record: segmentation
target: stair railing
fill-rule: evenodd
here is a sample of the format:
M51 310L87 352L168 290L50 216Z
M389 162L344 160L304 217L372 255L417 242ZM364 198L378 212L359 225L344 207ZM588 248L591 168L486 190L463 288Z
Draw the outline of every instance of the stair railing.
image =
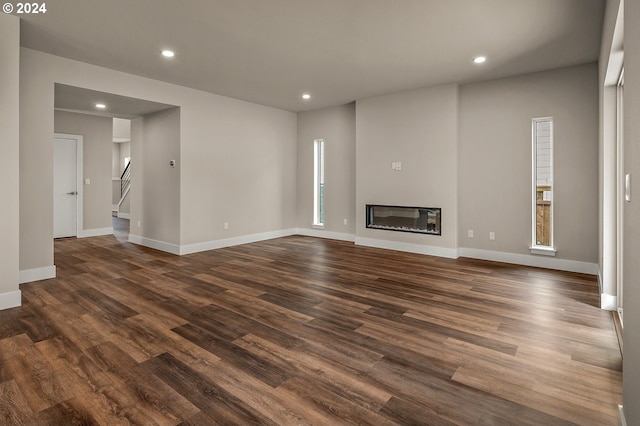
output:
M123 197L130 186L131 184L131 162L129 162L125 168L121 175L121 197Z

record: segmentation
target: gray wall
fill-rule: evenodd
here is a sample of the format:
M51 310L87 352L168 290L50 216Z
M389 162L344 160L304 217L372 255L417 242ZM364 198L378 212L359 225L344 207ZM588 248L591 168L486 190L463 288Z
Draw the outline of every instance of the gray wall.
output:
M111 164L112 152L112 118L61 111L55 111L54 118L54 132L59 133L83 135L83 169L84 179L90 179L90 185L84 184L83 223L84 230L111 228L112 188Z
M20 305L19 278L19 258L17 248L19 244L19 134L19 112L17 107L19 100L19 19L13 16L2 14L0 18L0 81L0 138L2 142L2 153L3 165L0 169L0 180L3 184L3 195L2 219L0 223L0 309Z
M137 204L137 208L131 212L131 234L150 239L176 245L180 245L180 177L181 171L180 148L180 108L174 108L142 117L143 133L141 141L136 140L133 144L141 142L140 157L145 160L138 166L137 161L135 174L132 178L132 185L141 185L141 191L136 193L141 195L142 204ZM175 167L170 167L169 160L175 160Z
M628 426L640 424L640 354L640 261L640 190L640 27L640 1L625 1L624 6L625 19L624 30L625 71L624 106L624 130L625 158L624 171L632 175L632 195L631 202L625 202L624 213L624 355L623 381L624 407Z
M53 267L53 143L50 143L54 132L54 79L43 78L42 68L46 64L34 64L26 58L23 47L20 52L20 226L20 272Z
M142 222L138 227L138 220L142 220L143 204L143 191L144 181L142 171L144 170L145 160L143 153L144 141L144 117L139 117L131 120L130 132L131 142L131 159L132 163L131 176L131 186L128 197L130 220L130 235L138 235L142 236ZM131 216L131 212L136 212L136 218Z
M343 233L354 235L355 228L355 102L346 105L302 113L298 114L297 179L297 228L312 229L313 217L314 151L313 153L314 139L325 139L325 209L324 230L328 233ZM343 225L346 218L348 225Z
M554 239L558 258L597 263L598 235L598 106L597 67L594 63L580 66L461 86L460 91L459 178L459 243L461 247L528 255L531 244L532 197L531 144L531 118L554 116ZM496 232L496 241L489 240L489 232ZM469 229L474 230L474 238L466 236Z
M182 161L181 172L181 245L188 245L289 229L295 227L296 207L296 114L227 98L212 102L210 98L215 96L201 92L186 106L181 108L181 142L180 153ZM229 228L224 230L223 223L229 223Z
M458 91L456 84L435 87L358 100L356 104L356 243L368 244L373 240L381 240L427 247L453 249L457 247L457 125ZM437 236L375 230L365 228L365 204L379 204L442 208L442 236ZM391 165L398 160L402 162L402 171L393 171ZM444 250L441 254L450 253Z

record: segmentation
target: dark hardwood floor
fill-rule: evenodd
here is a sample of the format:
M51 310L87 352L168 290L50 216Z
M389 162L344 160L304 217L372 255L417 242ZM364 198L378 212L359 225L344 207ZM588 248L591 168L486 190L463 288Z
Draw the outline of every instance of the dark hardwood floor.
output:
M617 404L621 402L621 358L611 313L601 310L595 277L465 259L453 260L361 247L345 242L295 236L179 257L134 245L111 236L64 240L54 242L58 278L21 285L24 306L0 312L0 422L4 424L118 424L207 425L211 424L326 425L368 424L377 425L617 425Z

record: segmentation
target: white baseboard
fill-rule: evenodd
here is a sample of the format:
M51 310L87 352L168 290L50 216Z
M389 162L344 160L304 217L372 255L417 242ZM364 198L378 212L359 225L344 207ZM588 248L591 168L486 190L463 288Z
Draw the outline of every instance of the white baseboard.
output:
M365 246L401 251L449 258L458 258L458 249L424 245L376 239L357 237L355 239L355 244Z
M294 229L294 234L314 237L331 239L351 242L355 242L355 235L353 234L336 232L332 231L327 231L319 229L299 228Z
M617 296L603 293L601 293L601 309L606 310L614 311L617 310Z
M556 257L528 255L500 252L469 248L459 248L459 256L464 257L508 263L558 270L581 273L596 275L598 271L598 265L594 263L554 258Z
M113 234L113 230L112 226L107 228L106 228L82 230L78 236L78 238L83 238L99 236L107 235L111 235Z
M126 219L130 219L130 213L124 213L118 212L117 217L120 218Z
M38 268L26 270L21 270L19 273L19 284L30 282L48 279L56 277L56 266L54 265Z
M128 241L132 243L148 247L162 251L177 255L180 255L180 246L173 244L138 236L137 235L129 234Z
M623 405L618 405L619 418L619 422L618 425L621 426L627 426L627 423L625 417Z
M261 241L289 236L296 234L295 229L287 229L285 230L273 231L228 238L184 245L179 247L179 254L189 254L238 245Z
M279 238L298 234L302 235L341 240L354 242L354 238L353 234L339 233L327 231L298 228L291 228L282 230L266 232L222 239L183 245L180 246L130 234L129 241L133 243L149 247L174 254L183 255L239 245Z
M184 255L238 245L295 235L300 235L354 242L359 245L408 252L455 259L461 256L465 257L551 269L596 275L598 271L598 265L594 263L554 258L556 257L527 255L467 248L450 248L376 239L357 237L351 234L304 228L294 228L260 233L184 245L177 245L129 234L129 241L134 243L178 255ZM611 302L606 296L603 302L609 306Z
M21 290L16 290L16 291L0 294L0 310L8 309L21 306Z

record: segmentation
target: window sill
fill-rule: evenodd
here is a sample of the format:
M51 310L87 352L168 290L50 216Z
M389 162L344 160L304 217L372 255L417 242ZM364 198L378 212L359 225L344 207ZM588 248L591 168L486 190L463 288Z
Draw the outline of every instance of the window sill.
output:
M312 227L314 229L324 229L324 225L322 224L313 224Z
M533 246L535 247L530 247L530 253L536 255L540 255L556 257L555 256L557 252L556 248L546 246Z

